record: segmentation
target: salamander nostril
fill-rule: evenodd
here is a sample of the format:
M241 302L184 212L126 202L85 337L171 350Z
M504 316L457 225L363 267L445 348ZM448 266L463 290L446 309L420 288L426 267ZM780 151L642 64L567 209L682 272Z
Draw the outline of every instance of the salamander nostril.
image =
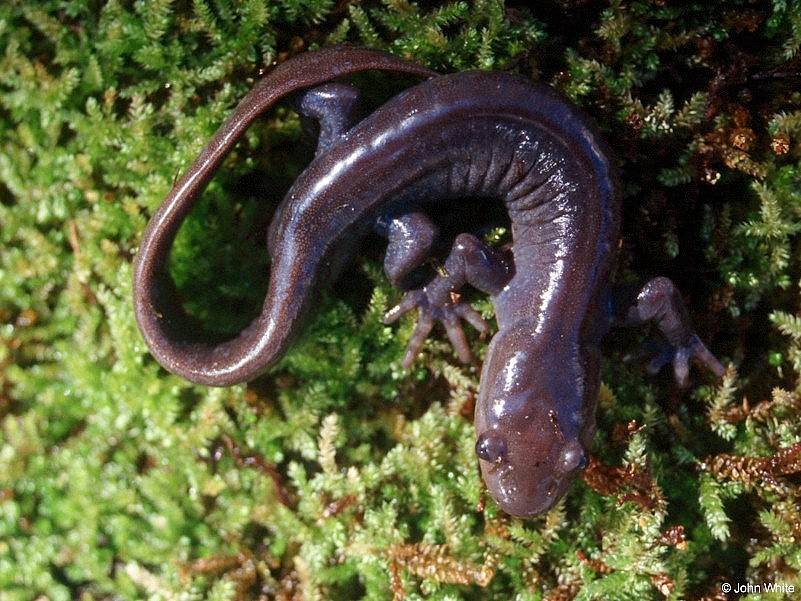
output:
M502 436L492 432L483 432L478 438L475 446L475 450L478 457L483 460L494 464L499 462L505 458L507 453L507 446L505 441Z

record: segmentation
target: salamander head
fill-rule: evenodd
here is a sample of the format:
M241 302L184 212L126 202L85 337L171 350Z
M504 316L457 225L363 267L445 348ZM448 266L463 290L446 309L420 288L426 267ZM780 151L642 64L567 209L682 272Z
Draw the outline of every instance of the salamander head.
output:
M524 517L533 517L550 509L564 494L576 475L586 466L586 453L578 440L562 441L544 425L532 424L532 426L509 433L497 428L483 431L477 438L476 451L480 461L482 474L491 493L501 508L509 514ZM538 421L538 416L531 416L532 423Z
M475 420L477 436L476 451L480 461L481 472L490 492L502 509L510 514L523 517L533 517L550 509L563 495L576 476L587 465L586 448L592 439L597 391L597 374L587 374L587 366L576 359L577 353L563 352L552 345L531 345L531 336L504 332L497 334L491 345L485 362Z

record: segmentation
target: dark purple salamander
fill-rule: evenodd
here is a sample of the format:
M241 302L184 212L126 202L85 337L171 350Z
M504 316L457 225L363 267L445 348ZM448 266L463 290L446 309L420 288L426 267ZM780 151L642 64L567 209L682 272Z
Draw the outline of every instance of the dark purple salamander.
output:
M689 359L694 356L720 377L725 370L693 332L677 291L669 280L658 277L632 293L624 306L609 289L609 274L619 229L620 189L610 152L584 114L550 88L515 75L498 72L466 72L442 76L376 50L337 48L305 53L276 67L248 94L158 209L145 233L135 263L134 300L138 324L155 358L169 370L195 382L221 387L255 378L276 362L296 338L319 285L339 273L356 239L374 229L389 238L384 270L397 286L430 256L438 230L422 209L423 202L493 199L503 202L511 222L512 242L509 249L494 249L469 233L457 236L441 271L421 289L413 290L386 316L388 322L415 308L420 317L402 363L410 365L435 322L442 322L462 362L471 359L461 319L484 332L489 325L456 294L467 283L491 296L499 328L486 351L475 415L476 449L485 483L502 509L517 516L534 516L552 507L586 463L585 454L593 436L599 383L599 341L611 325L654 321L667 341L651 363L653 371L672 361L678 382L686 383ZM271 224L269 238L271 265L269 288L260 316L235 338L218 344L205 341L189 326L165 265L177 230L221 162L256 117L291 93L300 113L319 122L321 134L315 158L292 186ZM358 123L354 88L328 81L364 70L392 71L428 79L393 98Z

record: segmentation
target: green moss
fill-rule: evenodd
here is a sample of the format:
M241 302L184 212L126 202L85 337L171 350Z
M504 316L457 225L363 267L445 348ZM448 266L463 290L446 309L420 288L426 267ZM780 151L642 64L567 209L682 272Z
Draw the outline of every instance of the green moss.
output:
M717 595L723 581L792 583L801 590L797 461L785 451L801 441L801 330L798 315L801 105L797 56L801 41L801 2L547 2L532 10L495 1L432 3L301 0L109 2L50 0L35 4L12 0L0 9L0 599L108 599L393 598L426 599L685 598ZM552 83L596 117L620 160L625 190L625 222L616 278L669 274L683 290L702 336L719 356L739 366L720 384L697 372L694 391L685 395L620 359L637 344L636 335L613 333L608 340L594 454L626 477L602 479L605 495L578 481L553 512L527 522L505 516L483 490L475 462L469 412L477 387L476 366L459 366L442 334L429 341L412 371L399 365L413 322L386 327L379 318L396 300L368 243L347 285L329 290L306 335L269 375L247 386L208 390L169 375L152 360L133 322L130 264L149 215L265 66L292 50L341 42L373 45L442 70L509 68ZM264 235L271 211L311 154L293 114L280 108L252 130L232 154L179 236L170 268L197 316L220 331L235 331L257 311L268 273ZM476 306L490 317L489 303L477 299ZM473 338L481 357L486 342Z

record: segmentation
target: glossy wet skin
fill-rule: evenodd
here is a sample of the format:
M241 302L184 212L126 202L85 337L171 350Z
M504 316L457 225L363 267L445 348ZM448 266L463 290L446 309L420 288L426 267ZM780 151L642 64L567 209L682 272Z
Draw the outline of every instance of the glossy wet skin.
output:
M134 304L139 327L155 358L169 370L197 383L221 387L256 378L281 358L303 328L304 318L314 304L318 288L342 270L357 239L374 229L389 239L384 271L398 287L431 255L438 229L422 210L424 203L493 199L504 204L511 222L512 242L508 249L494 249L470 233L459 234L440 270L423 288L410 291L386 319L391 322L407 311L418 310L419 320L402 363L407 367L420 351L433 324L442 323L461 360L472 360L461 323L465 321L485 333L490 329L481 316L459 298L458 291L468 284L492 297L498 326L484 362L475 419L478 457L487 487L502 508L513 515L532 517L552 507L583 466L592 435L599 382L598 342L614 321L631 325L653 320L670 341L668 352L653 362L658 367L669 361L686 378L688 357L697 356L719 376L723 369L692 332L677 293L667 279L645 288L617 312L609 301L609 273L619 228L620 192L612 157L597 132L579 110L549 88L508 73L471 72L435 77L433 72L371 49L339 48L304 54L279 66L254 87L167 196L145 232L134 266ZM320 121L322 135L316 156L290 189L270 225L271 278L261 314L240 335L221 343L212 342L186 317L165 265L177 230L224 158L254 119L289 94L297 94L296 104L308 116ZM358 123L351 93L336 86L315 87L343 75L375 68L430 79L405 91Z
M595 408L598 391L597 371L587 368L588 362L579 357L577 348L566 347L554 353L544 341L534 340L527 344L507 339L522 330L512 330L498 334L490 345L482 374L482 383L475 413L476 447L484 480L501 508L510 514L528 517L539 514L549 509L560 499L575 477L586 465L586 451L589 447L595 427ZM557 371L564 377L553 377Z

